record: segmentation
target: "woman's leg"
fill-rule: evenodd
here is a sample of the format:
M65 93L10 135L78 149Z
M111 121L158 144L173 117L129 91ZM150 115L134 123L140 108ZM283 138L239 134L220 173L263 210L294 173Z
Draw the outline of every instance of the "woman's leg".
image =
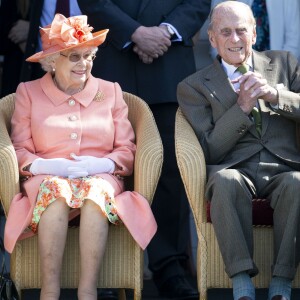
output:
M97 300L97 281L101 262L105 251L108 232L108 221L106 216L102 212L99 206L90 200L86 200L81 210L80 229L80 245L81 267L81 272L78 290L78 300Z
M40 300L58 300L60 293L60 278L62 262L64 251L68 227L68 222L69 208L64 199L60 198L49 205L42 215L39 224L38 235L40 259L41 263L42 286Z

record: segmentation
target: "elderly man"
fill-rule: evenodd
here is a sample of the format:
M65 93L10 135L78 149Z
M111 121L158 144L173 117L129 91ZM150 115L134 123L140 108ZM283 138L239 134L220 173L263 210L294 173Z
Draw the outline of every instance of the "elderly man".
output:
M274 224L274 260L268 300L290 299L292 282L299 262L300 250L300 157L297 142L297 124L300 120L300 68L295 57L291 53L283 51L273 51L257 52L251 49L256 41L255 21L250 7L243 3L234 1L227 1L219 4L212 10L208 32L211 45L216 48L219 54L213 64L187 78L178 85L178 100L183 112L193 127L203 148L207 164L208 178L206 189L206 196L211 202L211 217L228 275L232 279L234 299L243 300L255 300L255 290L250 278L259 272L253 260L252 208L251 201L253 197L262 197L270 199L271 205L274 210L273 220Z

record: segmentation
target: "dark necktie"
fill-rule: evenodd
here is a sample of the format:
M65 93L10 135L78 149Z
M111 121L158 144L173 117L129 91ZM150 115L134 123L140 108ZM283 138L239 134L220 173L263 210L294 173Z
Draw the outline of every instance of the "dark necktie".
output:
M265 0L254 0L252 5L252 9L254 16L256 20L256 32L257 34L256 43L253 47L254 50L260 51L269 50L270 48L269 26L269 22L267 9Z
M55 14L58 13L63 15L67 18L70 17L70 7L69 0L57 0L56 5Z
M253 117L256 129L259 134L260 136L261 134L261 130L262 126L261 119L261 115L259 109L256 107L254 107L251 112L252 117ZM241 72L239 73L244 74L249 70L249 66L245 64L243 64L239 66L236 71Z

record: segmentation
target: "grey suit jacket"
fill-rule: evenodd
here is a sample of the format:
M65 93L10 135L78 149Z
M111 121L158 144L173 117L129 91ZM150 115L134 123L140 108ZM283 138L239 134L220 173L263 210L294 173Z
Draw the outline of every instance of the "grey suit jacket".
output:
M300 170L300 153L297 146L296 133L297 123L300 119L300 68L295 57L288 52L282 51L267 51L259 53L254 51L253 56L254 71L261 73L270 85L278 89L279 102L278 109L274 109L266 102L259 99L262 115L262 133L261 138L257 133L253 123L237 104L237 95L218 58L209 66L188 77L178 85L177 94L179 104L184 114L194 129L204 152L209 173L211 174L221 169L231 167L247 159L264 148L297 170Z

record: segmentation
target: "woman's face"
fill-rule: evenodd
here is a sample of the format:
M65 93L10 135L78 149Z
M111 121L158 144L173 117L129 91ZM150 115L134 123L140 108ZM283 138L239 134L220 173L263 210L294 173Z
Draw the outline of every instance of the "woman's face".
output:
M88 47L78 48L80 47L66 51L61 52L59 56L54 63L55 75L55 79L58 85L62 90L66 91L79 90L83 88L86 81L89 78L93 64L93 60L95 56L95 48L86 48Z

